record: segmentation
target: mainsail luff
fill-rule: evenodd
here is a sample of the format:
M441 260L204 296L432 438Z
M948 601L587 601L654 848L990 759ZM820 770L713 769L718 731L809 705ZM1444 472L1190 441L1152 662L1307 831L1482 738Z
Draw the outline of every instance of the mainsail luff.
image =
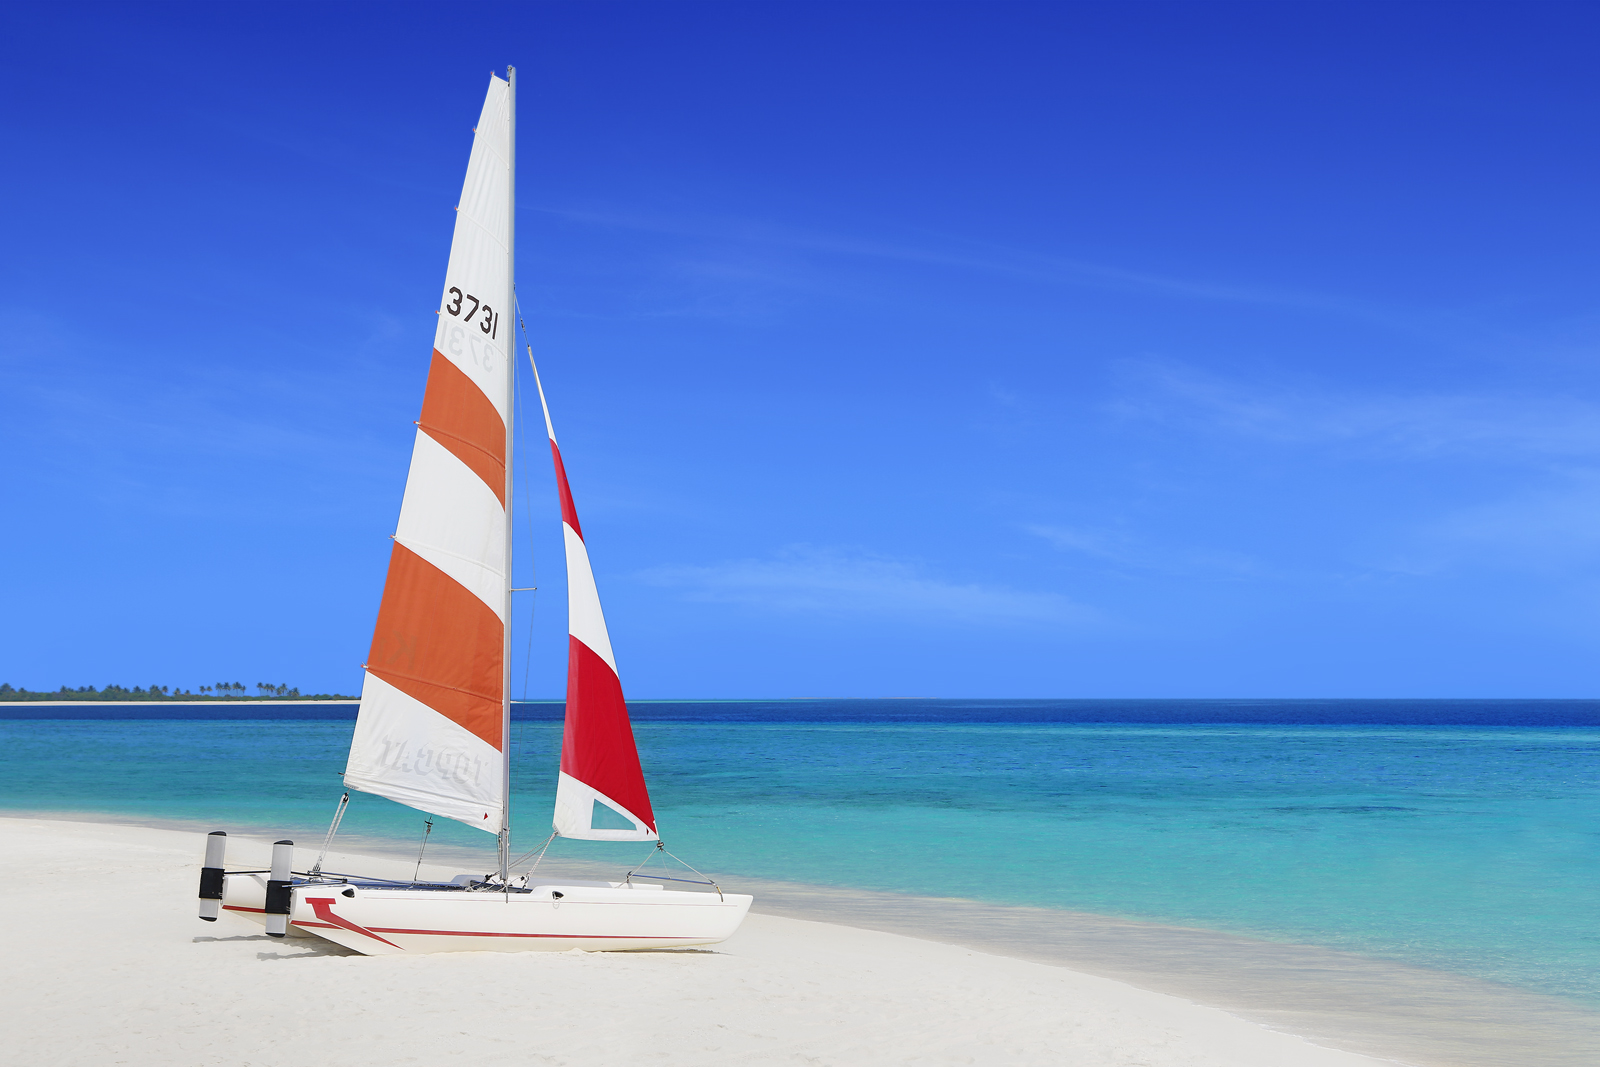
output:
M656 840L656 826L590 562L543 388L530 350L528 354L550 443L562 514L568 586L569 656L564 733L553 821L555 831L563 837L591 840ZM631 829L596 827L593 820L599 804L633 824Z
M510 544L508 534L511 324L511 85L491 75L462 190L421 417L365 679L345 780L347 787L374 793L506 837L507 637Z
M515 212L516 74L515 67L507 66L507 218L505 310L510 316L504 352L506 453L503 489L505 539L502 646L501 820L498 836L499 875L503 884L509 879L511 819L510 802L510 717L512 648L510 623L513 618L513 548L514 484L513 461L515 437L515 391L514 324L518 319L515 285Z

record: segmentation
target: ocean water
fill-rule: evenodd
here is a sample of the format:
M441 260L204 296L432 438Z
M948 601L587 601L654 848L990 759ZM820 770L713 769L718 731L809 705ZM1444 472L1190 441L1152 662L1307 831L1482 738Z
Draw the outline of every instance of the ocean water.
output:
M734 886L741 876L1087 911L1317 945L1474 976L1600 1006L1600 701L1299 701L801 701L633 704L636 730L664 841L673 852ZM282 833L314 847L331 815L352 723L351 708L141 707L0 710L0 808L174 820L214 828ZM534 848L547 832L560 737L560 705L520 706L514 725L514 797L521 847ZM355 795L344 830L415 849L423 816L380 798ZM570 858L639 860L643 847L562 841L555 846ZM440 820L432 840L494 853L491 836Z

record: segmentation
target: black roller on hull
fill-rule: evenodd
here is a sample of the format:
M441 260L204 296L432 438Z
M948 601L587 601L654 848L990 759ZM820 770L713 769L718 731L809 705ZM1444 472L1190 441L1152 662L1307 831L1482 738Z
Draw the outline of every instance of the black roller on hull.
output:
M285 840L274 842L269 880L267 881L264 907L267 936L281 938L287 935L289 917L293 902L291 887L292 875L293 842Z
M199 890L199 918L206 921L215 921L219 916L224 894L224 869L227 834L223 831L212 831L207 838L204 863L200 873Z

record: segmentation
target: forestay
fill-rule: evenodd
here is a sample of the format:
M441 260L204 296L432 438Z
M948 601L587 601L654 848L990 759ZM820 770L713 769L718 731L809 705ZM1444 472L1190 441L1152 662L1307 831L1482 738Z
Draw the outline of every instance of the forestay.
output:
M387 578L365 673L360 708L344 784L496 833L504 824L504 656L508 581L507 492L509 357L514 316L507 301L510 285L511 105L508 82L491 76L459 203L429 375Z

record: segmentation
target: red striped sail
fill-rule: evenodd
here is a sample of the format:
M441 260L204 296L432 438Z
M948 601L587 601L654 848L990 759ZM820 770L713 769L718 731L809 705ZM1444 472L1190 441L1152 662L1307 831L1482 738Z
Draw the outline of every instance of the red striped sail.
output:
M346 785L497 833L504 823L504 644L509 566L506 512L507 431L512 317L507 300L510 287L511 102L508 82L492 77L473 142L456 221L427 381L401 512L365 675L360 708L345 777Z
M656 825L586 547L542 387L534 370L552 453L561 507L567 569L569 612L569 659L564 733L554 817L555 831L565 837L592 840L651 840L657 838Z

